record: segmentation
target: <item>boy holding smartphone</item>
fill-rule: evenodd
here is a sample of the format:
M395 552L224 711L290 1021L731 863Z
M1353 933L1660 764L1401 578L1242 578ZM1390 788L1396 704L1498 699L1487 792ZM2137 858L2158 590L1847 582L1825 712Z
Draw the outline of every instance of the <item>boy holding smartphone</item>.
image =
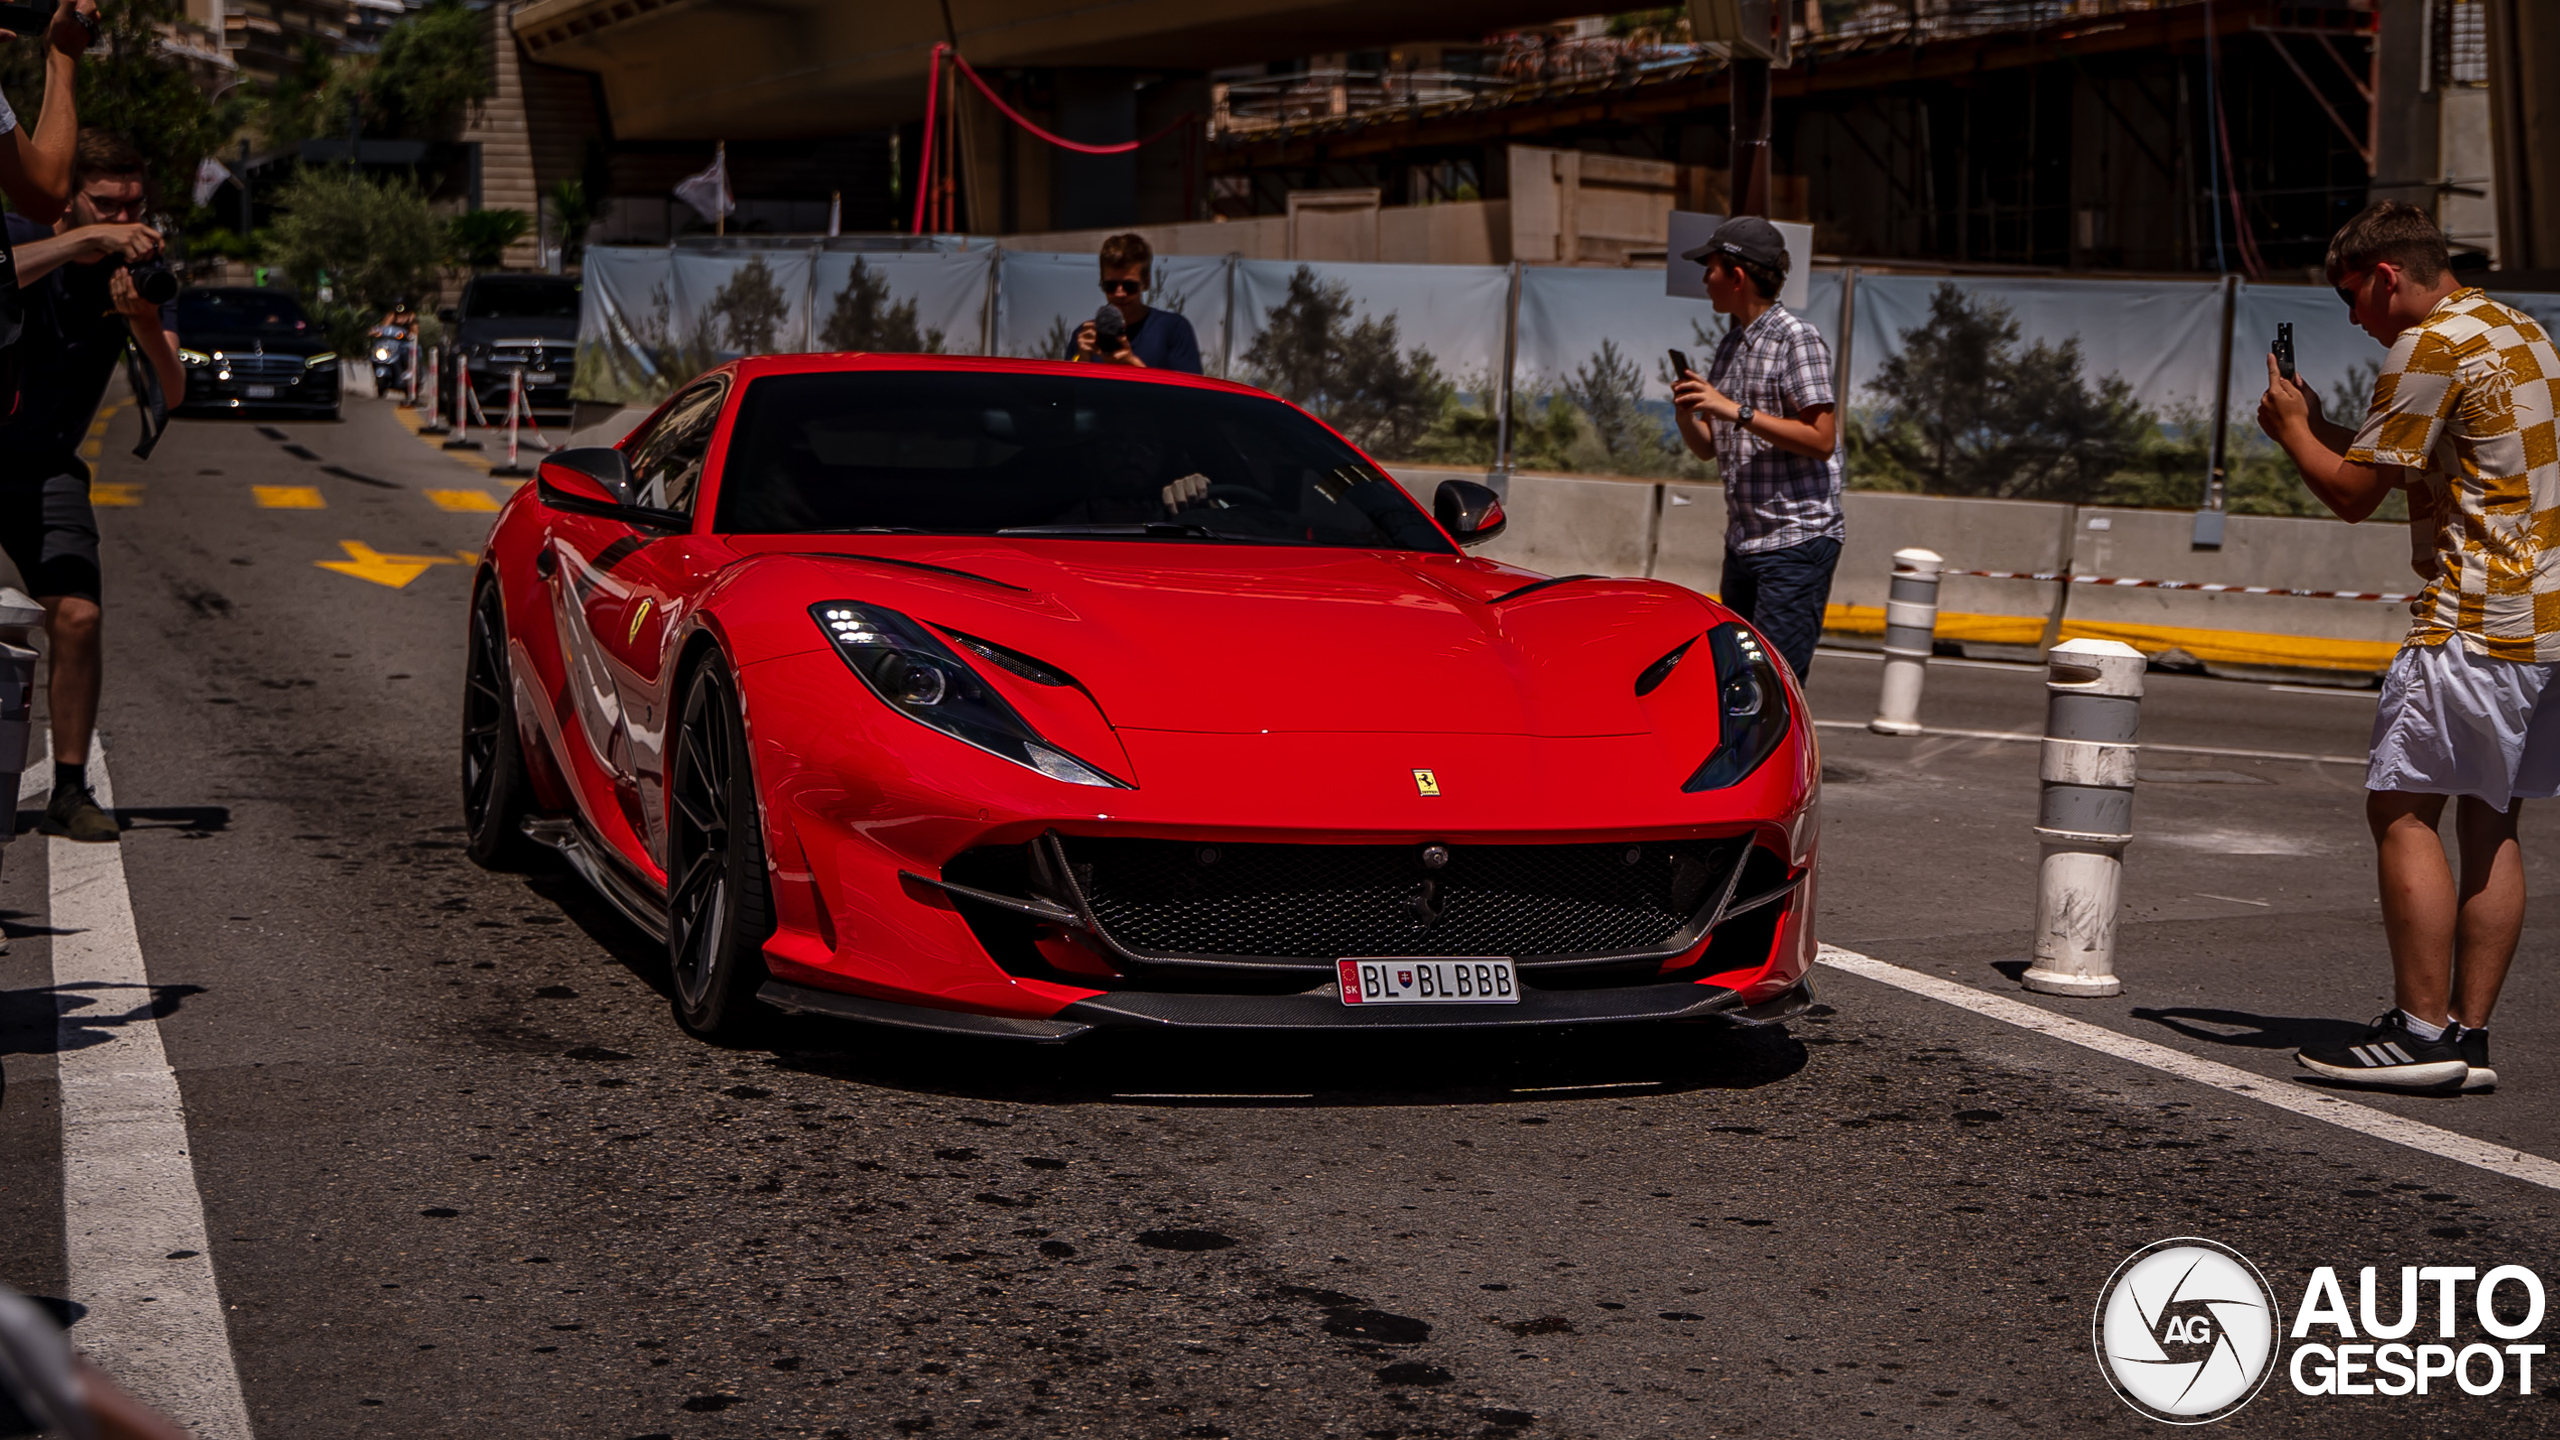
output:
M1729 514L1719 599L1761 631L1801 681L1808 670L1819 636L1844 532L1831 357L1818 331L1777 302L1790 263L1780 233L1767 220L1743 215L1723 222L1705 245L1681 257L1704 266L1709 302L1731 322L1705 377L1684 369L1673 387L1676 425L1691 452L1716 463Z
M2394 1007L2349 1042L2304 1047L2296 1058L2306 1069L2347 1085L2410 1090L2488 1090L2498 1079L2488 1060L2487 1023L2520 938L2526 897L2518 839L2519 800L2560 793L2560 534L2560 405L2553 389L2560 353L2534 319L2456 281L2444 236L2421 209L2385 201L2352 218L2331 241L2326 270L2356 325L2390 349L2365 417L2354 432L2327 421L2309 384L2282 376L2273 354L2258 418L2323 502L2350 524L2368 518L2395 487L2410 492L2413 559L2426 585L2412 607L2413 624L2383 683L2369 760L2367 818L2377 845L2381 908L2394 974ZM2452 871L2437 831L2449 796L2455 798L2461 873Z

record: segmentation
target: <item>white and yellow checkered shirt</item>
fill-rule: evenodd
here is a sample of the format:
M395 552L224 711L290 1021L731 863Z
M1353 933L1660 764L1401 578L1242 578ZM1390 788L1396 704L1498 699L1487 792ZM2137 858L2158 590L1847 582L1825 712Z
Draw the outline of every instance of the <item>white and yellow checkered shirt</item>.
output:
M2471 287L2455 291L2394 343L2377 383L2369 411L2344 458L2351 462L2413 470L2411 524L2434 528L2435 572L2412 607L2414 621L2407 644L2436 644L2457 635L2473 653L2524 662L2560 662L2560 396L2560 353L2537 321Z

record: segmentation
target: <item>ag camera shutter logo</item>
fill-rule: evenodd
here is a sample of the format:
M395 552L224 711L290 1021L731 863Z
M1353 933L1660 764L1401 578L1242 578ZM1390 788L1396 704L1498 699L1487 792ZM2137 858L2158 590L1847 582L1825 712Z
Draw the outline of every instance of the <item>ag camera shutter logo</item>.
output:
M2281 1317L2271 1291L2253 1264L2231 1248L2202 1238L2182 1237L2156 1242L2124 1260L2102 1290L2093 1319L2093 1347L2110 1386L2131 1407L2153 1419L2175 1424L2203 1424L2234 1414L2258 1395L2273 1367Z

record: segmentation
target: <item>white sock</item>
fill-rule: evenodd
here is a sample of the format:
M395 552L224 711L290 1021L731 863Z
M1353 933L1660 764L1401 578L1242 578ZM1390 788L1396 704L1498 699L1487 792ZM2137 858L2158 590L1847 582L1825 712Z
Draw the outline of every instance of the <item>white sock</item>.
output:
M2429 1042L2437 1041L2446 1035L2450 1026L2429 1024L2404 1010L2400 1011L2405 1027L2416 1039Z

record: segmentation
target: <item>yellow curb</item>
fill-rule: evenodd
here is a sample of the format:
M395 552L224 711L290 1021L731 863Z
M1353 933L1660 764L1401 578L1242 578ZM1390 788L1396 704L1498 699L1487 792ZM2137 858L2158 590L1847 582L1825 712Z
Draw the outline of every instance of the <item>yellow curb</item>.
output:
M2237 631L2065 619L2060 632L2063 639L2089 638L2121 641L2151 655L2178 649L2203 662L2378 672L2387 668L2400 646L2395 642L2363 641ZM1938 638L1952 641L2032 647L2040 644L2047 621L2034 616L2004 616L1940 612L1935 633ZM1884 608L1834 604L1826 607L1825 631L1858 635L1880 635L1884 629Z

